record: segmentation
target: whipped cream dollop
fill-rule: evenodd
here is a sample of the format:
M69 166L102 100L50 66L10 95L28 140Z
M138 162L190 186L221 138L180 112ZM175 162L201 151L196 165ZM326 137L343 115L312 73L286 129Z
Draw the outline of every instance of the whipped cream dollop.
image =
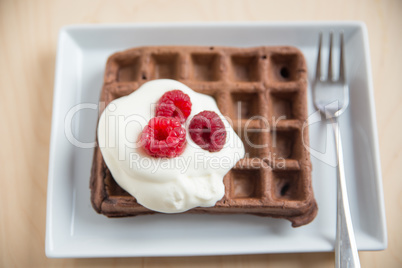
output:
M185 211L195 207L210 207L223 197L225 191L223 181L224 176L245 154L244 145L220 111L214 99L207 95L198 93L178 81L167 79L149 81L131 94L112 101L105 109L100 118L98 128L98 138L99 146L106 164L115 180L120 186L137 199L137 202L145 207L155 211L167 213L176 213ZM143 129L151 118L155 116L155 106L161 96L166 92L178 88L190 97L192 104L192 111L185 124L187 144L185 150L180 156L173 158L156 158L148 155L140 148L139 137ZM221 117L227 131L226 142L221 151L212 153L203 149L193 142L189 134L188 127L193 116L205 110L213 111Z

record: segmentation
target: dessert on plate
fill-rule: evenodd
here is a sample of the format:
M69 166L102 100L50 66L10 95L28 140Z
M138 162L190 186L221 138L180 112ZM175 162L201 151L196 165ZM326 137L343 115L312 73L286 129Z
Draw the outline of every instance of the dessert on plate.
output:
M90 182L92 205L96 211L109 217L121 217L160 213L251 214L289 219L295 228L311 222L318 211L312 188L310 156L308 150L308 128L304 126L307 116L307 71L304 57L298 49L291 47L258 47L252 48L175 46L171 47L147 47L135 48L113 54L107 61L101 98L105 105L99 120L97 132L98 145L95 149Z

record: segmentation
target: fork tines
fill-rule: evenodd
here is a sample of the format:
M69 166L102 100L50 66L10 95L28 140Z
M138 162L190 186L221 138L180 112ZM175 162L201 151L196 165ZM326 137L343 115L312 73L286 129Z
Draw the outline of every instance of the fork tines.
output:
M328 68L327 79L324 79L322 75L321 68L321 57L322 37L323 35L321 31L319 37L319 48L316 67L316 80L325 81L325 80L334 81L334 74L332 69L333 39L333 31L331 31L329 37L329 53ZM341 81L345 81L345 69L344 64L345 66L344 57L344 42L343 31L341 31L340 34L340 57L339 72L339 76L338 80Z

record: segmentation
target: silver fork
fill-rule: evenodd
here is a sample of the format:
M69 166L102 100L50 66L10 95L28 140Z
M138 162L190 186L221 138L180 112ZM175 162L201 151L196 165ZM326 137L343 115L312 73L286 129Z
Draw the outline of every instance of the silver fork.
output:
M326 119L330 121L334 132L338 164L337 197L337 224L335 252L335 267L360 267L360 263L352 223L347 192L342 145L338 122L338 118L347 108L349 104L349 87L346 78L345 69L343 32L340 33L340 56L339 79L335 80L332 69L333 39L333 32L331 32L330 37L328 71L328 75L327 80L323 78L321 72L321 58L322 32L319 36L319 47L316 68L316 76L313 85L313 97L314 105Z

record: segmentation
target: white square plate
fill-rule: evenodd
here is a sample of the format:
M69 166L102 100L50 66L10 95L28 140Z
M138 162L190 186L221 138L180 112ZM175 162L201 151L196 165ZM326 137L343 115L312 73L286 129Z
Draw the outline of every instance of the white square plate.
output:
M126 218L110 219L95 212L90 203L89 181L98 112L98 102L103 80L104 67L108 56L117 51L137 46L157 45L254 46L289 45L299 47L307 60L310 82L314 74L319 31L323 31L327 44L329 30L334 30L336 34L343 29L345 35L347 74L350 84L350 106L340 119L340 128L345 152L346 172L351 210L359 250L382 250L387 244L384 207L370 63L367 31L364 24L356 22L316 22L311 23L212 23L69 26L60 31L57 57L50 153L47 206L46 253L48 257L101 257L124 256L176 256L332 251L334 247L336 219L336 175L334 143L326 122L320 121L310 124L310 141L312 150L313 186L319 209L316 219L307 226L292 228L289 221L245 215L155 215ZM314 108L309 94L309 107L310 121L314 122ZM87 104L80 110L73 107L83 103ZM72 140L82 143L80 148L72 144Z

